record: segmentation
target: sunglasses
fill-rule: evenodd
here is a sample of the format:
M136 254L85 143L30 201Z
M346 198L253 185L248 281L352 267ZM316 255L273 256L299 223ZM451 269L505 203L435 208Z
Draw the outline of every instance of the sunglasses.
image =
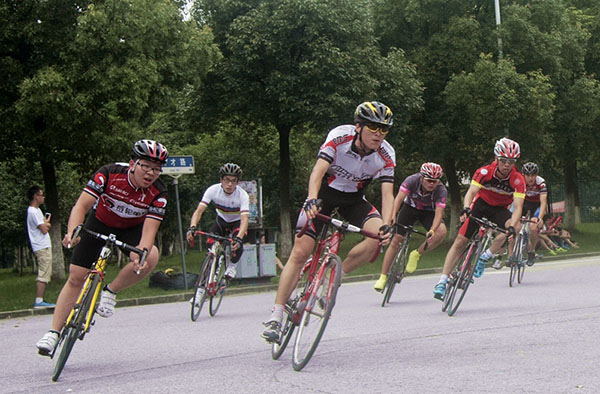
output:
M515 164L517 160L516 159L500 158L499 157L498 161L504 164Z
M389 133L389 128L388 126L384 126L377 124L369 123L365 123L364 125L368 131L369 131L374 134L378 132L382 135L385 135Z

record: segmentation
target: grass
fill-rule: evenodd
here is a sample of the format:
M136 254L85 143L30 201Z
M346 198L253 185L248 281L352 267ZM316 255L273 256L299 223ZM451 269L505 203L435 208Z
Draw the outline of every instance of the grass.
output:
M9 268L0 270L0 311L9 311L31 308L35 297L36 285L36 274L31 272L31 268L21 276ZM576 253L600 252L600 245L598 241L600 237L600 223L586 223L578 225L576 231L572 232L572 238L579 244L580 248L571 250L562 256L567 256ZM166 290L149 286L149 279L146 278L139 283L119 293L119 297L124 299L150 296L182 293L180 289ZM451 242L447 240L435 249L423 255L419 262L419 269L441 267ZM195 250L190 250L186 255L186 268L188 272L198 273L205 253ZM365 264L353 271L349 276L380 273L383 255L379 255L375 262ZM155 270L163 270L171 268L181 272L181 255L174 255L162 258ZM45 300L54 303L65 281L53 280L46 289ZM354 234L347 234L340 248L340 256L345 257L350 249L361 239ZM116 277L119 270L115 262L108 265L105 279L109 282ZM411 238L411 249L416 248L423 238L416 235ZM276 283L279 277L274 277L271 282Z

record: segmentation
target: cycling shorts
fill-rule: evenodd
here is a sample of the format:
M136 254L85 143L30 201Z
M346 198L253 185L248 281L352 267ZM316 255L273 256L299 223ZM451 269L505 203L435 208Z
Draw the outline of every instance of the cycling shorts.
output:
M117 229L109 227L96 218L95 211L91 211L83 227L105 235L115 234L117 239L132 246L138 246L142 233L143 223L130 228ZM71 264L83 267L89 269L98 258L101 249L104 245L106 241L97 239L93 237L84 231L80 232L81 241L75 247L71 259ZM129 252L121 249L125 254L129 259Z
M417 218L427 231L432 227L435 215L435 211L424 210L420 210L413 207L407 204L403 204L397 215L396 223L401 224L407 226L412 226L416 222ZM401 235L405 235L406 231L404 228L398 226L397 233Z
M494 206L490 205L480 198L478 198L473 204L471 210L471 215L479 218L484 217L497 224L500 228L505 229L505 223L511 218L512 214L507 208L500 206ZM479 227L478 223L468 218L459 229L459 234L460 234L470 239Z
M531 212L532 217L539 217L540 207L540 202L534 202L525 200L524 203L522 212L522 216L526 216L528 211Z
M319 192L319 197L322 201L322 208L320 213L329 216L337 207L337 212L347 221L351 224L362 228L367 221L372 218L381 218L380 214L374 206L366 200L362 192L354 192L350 193L342 192L324 185ZM325 224L316 218L308 228L306 234L315 240ZM306 222L306 214L302 208L296 226L296 234L300 231Z
M218 216L215 221L210 228L210 232L221 236L226 237L230 235L233 237L238 235L240 225L240 221L227 222ZM243 251L243 246L242 248L232 252L231 262L235 264L239 261L242 255ZM211 244L215 241L212 239L208 239L207 243ZM247 234L242 237L242 241L245 242L247 237Z

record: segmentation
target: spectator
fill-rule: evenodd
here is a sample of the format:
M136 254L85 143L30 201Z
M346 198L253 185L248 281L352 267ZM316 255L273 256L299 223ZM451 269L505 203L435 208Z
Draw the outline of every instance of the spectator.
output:
M42 189L38 186L31 186L28 191L29 205L27 212L27 222L28 234L32 249L38 264L38 271L36 297L34 303L34 309L47 308L55 307L56 304L45 302L43 298L45 290L51 278L52 270L52 260L51 241L48 233L51 226L50 220L51 214L47 212L45 217L39 206L44 203L45 197Z

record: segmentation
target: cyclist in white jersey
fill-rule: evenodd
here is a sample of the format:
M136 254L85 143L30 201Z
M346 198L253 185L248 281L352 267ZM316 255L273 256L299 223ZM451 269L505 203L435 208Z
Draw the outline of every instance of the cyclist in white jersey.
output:
M235 264L240 260L243 250L243 241L247 234L249 215L249 197L246 191L238 185L240 179L242 175L242 170L237 164L231 163L226 163L220 169L220 183L215 184L207 188L197 208L193 214L190 221L190 226L187 232L186 240L191 241L197 225L208 206L211 202L215 205L217 216L216 220L208 231L223 236L227 236L232 233L234 242L232 246L232 256L231 263L227 268L225 275L230 279L236 276L236 271Z
M394 198L393 191L393 179L395 164L395 152L385 138L393 121L392 111L382 103L374 101L361 103L357 108L354 116L355 124L339 126L330 131L319 152L317 161L311 173L308 188L308 196L300 213L296 227L296 232L302 228L307 219L314 219L319 212L329 216L336 207L341 216L352 224L372 232L379 232L384 242L389 242L389 232ZM313 250L316 242L316 238L324 224L316 220L309 226L305 235L296 239L290 257L281 274L277 293L271 316L264 324L267 328L261 335L268 342L278 341L280 334L284 305L296 286L300 271ZM378 246L378 241L366 238L351 249L343 263L342 274L348 273L367 261L371 257ZM377 178L381 180L382 205L382 215L364 196L364 190L371 181ZM318 206L317 199L322 200L322 205Z

